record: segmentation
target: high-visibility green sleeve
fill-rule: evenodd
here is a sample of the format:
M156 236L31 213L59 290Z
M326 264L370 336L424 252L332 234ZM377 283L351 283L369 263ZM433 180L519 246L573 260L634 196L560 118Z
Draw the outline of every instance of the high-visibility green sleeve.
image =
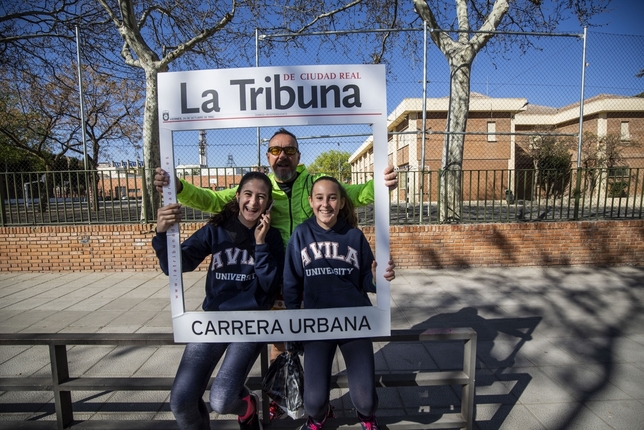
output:
M356 207L364 206L374 202L374 187L373 180L370 180L364 184L360 184L350 185L343 184L344 187L349 197L352 201Z
M182 179L181 178L182 190L177 196L180 203L191 208L197 209L203 212L215 213L219 213L227 203L235 198L236 187L218 191L214 191L207 188L200 188Z

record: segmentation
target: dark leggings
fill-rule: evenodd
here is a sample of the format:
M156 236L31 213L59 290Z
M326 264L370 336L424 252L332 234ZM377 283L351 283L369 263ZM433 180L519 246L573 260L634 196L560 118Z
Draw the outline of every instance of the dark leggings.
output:
M186 345L171 391L170 405L180 430L210 430L209 411L203 399L203 395L212 374L217 364L225 352L224 360L213 382L210 392L210 403L213 410L220 414L231 414L242 415L246 413L248 403L242 399L249 395L249 390L244 386L247 376L265 344L261 343L191 343Z
M305 342L304 347L304 407L309 416L317 422L321 422L325 419L328 409L331 373L336 347L339 347L345 361L351 399L357 411L364 416L370 416L374 414L378 406L378 398L375 387L374 374L375 369L373 347L370 339L345 339L341 340L328 340Z

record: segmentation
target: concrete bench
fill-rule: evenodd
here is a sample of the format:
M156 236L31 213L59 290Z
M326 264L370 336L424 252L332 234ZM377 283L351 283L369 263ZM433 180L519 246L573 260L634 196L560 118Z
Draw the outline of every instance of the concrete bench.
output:
M0 345L49 346L51 377L0 377L0 391L53 391L57 421L0 421L0 429L65 429L70 428L135 430L178 429L174 420L94 420L78 421L74 419L71 391L170 391L174 377L98 377L92 376L70 377L67 355L67 345L157 346L174 345L173 335L169 333L143 334L88 334L58 333L54 334L19 333L15 334L0 334ZM460 411L442 415L438 420L423 415L403 416L384 416L378 413L378 420L382 428L393 429L472 428L473 416L477 333L469 327L449 329L409 330L393 330L390 336L373 338L373 342L463 341L463 370L437 371L422 371L387 373L377 372L376 377L376 387L419 387L443 385L458 385L462 387ZM355 418L329 418L324 429L349 428L361 428ZM289 419L263 423L273 429L294 428L297 424ZM213 420L213 428L224 429L239 429L236 420L219 420ZM332 376L331 388L349 388L345 373ZM253 390L261 390L261 376L250 376L246 385ZM268 367L268 354L265 349L261 358L261 374L265 374ZM263 416L267 417L268 399L264 395Z

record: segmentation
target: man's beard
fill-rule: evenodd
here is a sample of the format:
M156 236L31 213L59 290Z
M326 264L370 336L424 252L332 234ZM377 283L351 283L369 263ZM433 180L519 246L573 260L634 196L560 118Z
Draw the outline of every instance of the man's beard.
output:
M297 173L295 169L291 170L289 169L287 173L285 169L278 169L280 168L272 170L277 181L282 182L289 182L295 179ZM279 170L282 173L278 173Z

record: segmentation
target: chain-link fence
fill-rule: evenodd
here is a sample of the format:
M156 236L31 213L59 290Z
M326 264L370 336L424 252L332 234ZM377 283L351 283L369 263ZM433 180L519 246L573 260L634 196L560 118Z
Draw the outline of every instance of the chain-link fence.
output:
M527 35L522 45L500 44L479 53L471 68L471 93L460 180L462 193L453 204L462 207L461 222L496 222L522 220L642 217L642 169L644 165L644 109L642 102L644 79L635 77L643 68L644 37L588 32L585 55L583 35ZM387 63L387 101L390 124L389 160L400 170L400 186L391 196L391 223L442 222L436 214L444 197L439 183L444 167L443 153L451 135L445 135L450 89L450 72L446 59L430 41L423 51L423 30L400 32L386 41L386 55L378 60ZM83 170L35 171L27 165L5 163L5 173L0 174L1 216L2 225L142 222L141 211L144 173L137 160L144 159L140 146L108 145L100 149L99 166L89 172ZM266 165L266 143L277 128L209 130L179 133L174 143L177 174L199 186L216 190L235 186L244 171ZM298 137L302 163L315 170L338 176L348 182L364 182L374 175L369 144L372 127L365 125L290 127ZM258 66L283 66L309 64L353 64L375 58L369 47L384 39L378 32L303 35L257 35ZM362 208L359 221L369 224L373 215L370 208ZM205 219L208 215L187 209L186 219ZM584 121L580 123L582 88ZM340 157L324 157L335 151ZM510 36L499 34L495 38L502 39ZM584 134L578 139L581 124Z

